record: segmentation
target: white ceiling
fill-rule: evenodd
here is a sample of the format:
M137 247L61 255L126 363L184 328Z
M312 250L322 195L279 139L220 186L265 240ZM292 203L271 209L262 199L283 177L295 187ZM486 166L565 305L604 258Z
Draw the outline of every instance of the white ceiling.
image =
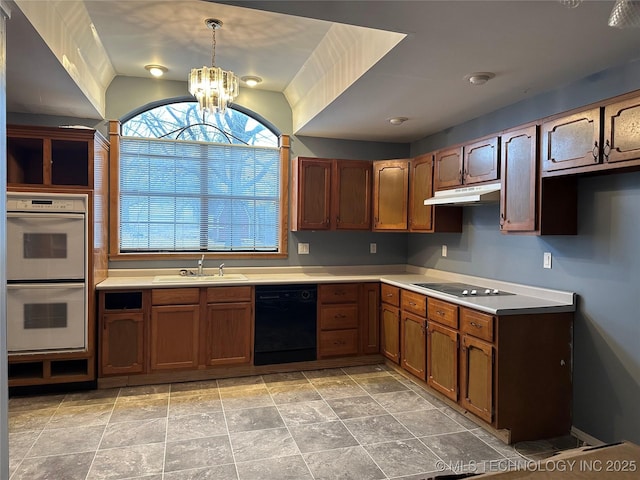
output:
M640 58L640 29L617 30L606 25L614 1L586 1L576 9L568 9L555 0L517 1L259 1L214 3L200 0L164 0L56 1L16 0L7 28L7 111L100 119L104 111L104 92L115 75L146 77L145 64L158 63L170 69L164 78L185 81L191 68L211 64L211 34L202 21L211 16L225 22L217 34L216 64L239 75L258 75L265 80L257 88L287 93L292 102L292 90L321 106L296 126L296 134L332 138L401 142L409 142L616 65ZM352 51L346 44L350 34L331 37L332 22L407 34L401 41L379 60L364 47ZM495 72L495 78L483 86L472 86L463 78L474 70ZM410 120L399 126L389 125L388 117L404 116ZM317 84L310 88L308 71L313 66Z

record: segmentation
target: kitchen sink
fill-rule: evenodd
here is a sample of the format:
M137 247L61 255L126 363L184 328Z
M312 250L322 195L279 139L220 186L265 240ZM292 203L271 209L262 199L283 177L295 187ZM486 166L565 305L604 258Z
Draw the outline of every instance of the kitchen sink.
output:
M165 275L155 276L151 283L210 283L208 282L217 283L236 281L244 281L248 280L246 276L242 274L225 274L224 276L214 275L194 276L172 275Z

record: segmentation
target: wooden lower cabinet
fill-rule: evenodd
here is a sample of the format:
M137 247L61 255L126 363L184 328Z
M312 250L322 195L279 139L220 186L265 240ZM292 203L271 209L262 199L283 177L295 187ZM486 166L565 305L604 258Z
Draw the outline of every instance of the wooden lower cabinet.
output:
M400 365L400 288L384 283L380 287L380 353L393 362Z
M469 335L462 335L460 354L460 404L469 411L489 423L493 422L494 402L493 386L494 352L493 345Z
M143 312L135 313L105 313L102 317L102 326L100 338L100 373L104 375L141 373L145 371L144 352L144 316Z
M358 354L360 348L359 341L359 284L355 283L345 284L322 284L318 286L318 299L317 318L318 358Z
M403 368L422 380L426 380L426 319L410 313L403 311L401 321L401 349L402 355L401 364Z
M428 326L427 335L427 369L428 375L427 382L429 386L442 393L452 400L457 401L458 397L458 333L457 331L430 321Z
M207 364L211 366L233 364L251 364L253 354L253 319L251 303L230 303L208 304L207 309Z
M206 288L206 316L203 336L206 343L204 350L207 358L203 363L210 366L251 364L253 362L254 316L254 287L250 286L231 287L222 286Z
M400 364L400 312L399 308L382 303L381 308L381 353L386 357L395 363Z
M150 366L152 371L195 368L198 364L198 346L200 309L199 305L164 305L162 306L153 306L151 310L150 335Z
M360 287L359 313L360 333L360 345L361 353L366 354L378 354L380 347L380 322L379 317L380 307L380 284L376 282L374 283L363 283Z

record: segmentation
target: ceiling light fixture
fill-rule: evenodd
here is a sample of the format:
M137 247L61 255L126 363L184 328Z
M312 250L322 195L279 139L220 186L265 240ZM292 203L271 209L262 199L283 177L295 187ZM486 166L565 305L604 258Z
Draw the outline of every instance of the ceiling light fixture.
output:
M495 77L495 74L491 72L475 72L465 76L465 79L470 83L474 85L482 85L486 83L491 79Z
M608 22L609 26L617 28L636 28L640 27L640 1L622 0L617 0L611 12Z
M165 67L160 65L150 64L152 65L145 65L145 67L144 67L151 75L155 77L159 77L164 76L162 75L168 71L169 70Z
M245 76L241 77L241 79L246 85L250 87L254 87L260 83L262 82L262 78L257 76Z
M393 117L388 119L389 123L393 125L400 125L409 119L406 117Z
M205 25L212 30L212 56L211 67L194 68L190 71L188 88L190 93L196 97L201 112L208 111L212 114L217 113L223 114L226 109L227 104L232 102L239 94L238 78L233 72L224 70L215 66L216 35L215 31L223 25L222 21L210 18L205 20Z

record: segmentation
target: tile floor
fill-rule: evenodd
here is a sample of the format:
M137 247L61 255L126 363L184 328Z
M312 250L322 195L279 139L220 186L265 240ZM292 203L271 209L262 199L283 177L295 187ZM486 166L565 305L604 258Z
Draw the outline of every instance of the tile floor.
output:
M197 480L426 479L445 473L496 468L499 463L547 456L556 450L573 446L570 440L563 444L532 442L519 449L506 445L438 400L418 385L383 365L376 365L257 376L231 379L102 390L46 396L9 399L10 480L89 480L108 479Z

